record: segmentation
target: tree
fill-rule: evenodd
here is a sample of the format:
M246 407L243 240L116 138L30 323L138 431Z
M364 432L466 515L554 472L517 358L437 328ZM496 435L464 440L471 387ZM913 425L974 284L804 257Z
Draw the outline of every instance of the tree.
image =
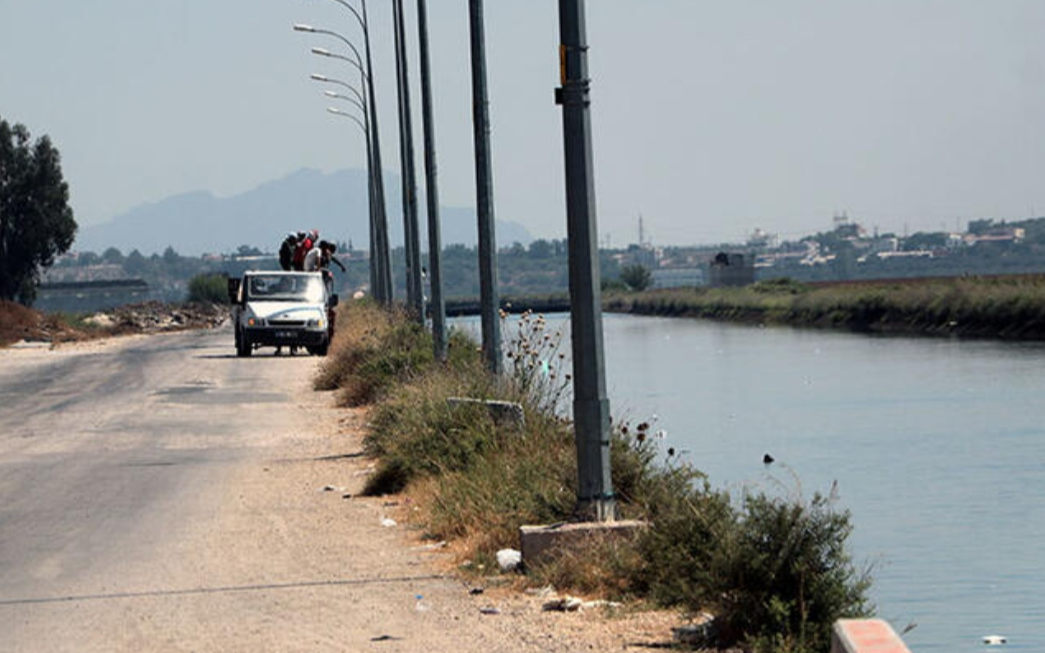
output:
M531 242L529 246L529 252L531 257L537 259L543 259L551 257L553 253L553 244L547 240L542 239L538 239Z
M948 234L943 232L916 232L904 240L903 247L905 251L932 250L946 247L948 240Z
M41 271L54 263L56 257L71 248L77 228L72 209L68 204L69 192L61 171L60 155L46 135L33 142L26 127L20 124L11 125L0 117L0 299L16 300L29 305L34 298Z
M620 277L621 281L629 288L635 291L642 291L648 289L652 282L652 273L648 268L642 265L636 264L634 265L628 265L621 268Z
M133 249L127 256L124 262L123 268L126 274L133 276L139 276L145 272L149 266L148 260L140 253L138 249Z
M102 253L101 257L104 262L109 264L122 265L124 261L123 253L116 247L109 247Z
M992 229L998 226L993 219L980 219L976 220L969 220L967 230L970 234L977 235L983 235L987 233ZM1000 224L1004 226L1004 221Z

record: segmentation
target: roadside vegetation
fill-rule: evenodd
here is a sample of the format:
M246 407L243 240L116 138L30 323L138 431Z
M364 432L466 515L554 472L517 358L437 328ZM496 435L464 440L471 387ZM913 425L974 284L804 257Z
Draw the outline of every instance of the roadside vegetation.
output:
M575 507L576 465L573 429L567 418L571 381L559 333L553 333L540 315L528 314L502 321L506 371L499 378L485 372L476 343L458 332L452 335L449 362L436 363L428 334L401 314L387 312L366 300L341 305L338 334L316 380L316 388L335 391L344 406L369 406L365 446L377 466L366 487L369 494L406 493L422 538L449 542L465 574L496 573L495 553L502 548L518 548L520 525L571 521ZM563 550L536 568L527 569L524 582L602 598L715 615L716 646L744 646L753 651L828 651L834 619L869 615L869 570L853 564L845 545L851 529L849 515L818 494L810 498L794 488L777 496L758 491L733 495L714 489L706 476L672 451L665 451L649 424L615 421L612 436L612 475L622 516L648 523L634 538L594 541L582 552ZM502 420L483 403L464 399L516 401L522 408L523 419Z
M789 279L776 279L741 288L694 288L651 291L639 294L618 294L606 298L605 310L639 314L704 318L755 323L846 329L863 332L990 337L1008 339L1045 339L1045 275L963 277L806 285Z
M188 285L188 301L221 305L226 305L230 304L228 293L228 275L220 273L199 274L190 279Z

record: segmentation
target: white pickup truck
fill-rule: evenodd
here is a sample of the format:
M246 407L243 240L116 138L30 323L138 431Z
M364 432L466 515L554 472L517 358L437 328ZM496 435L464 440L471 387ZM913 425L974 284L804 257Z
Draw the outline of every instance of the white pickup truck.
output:
M249 357L255 349L263 346L284 347L303 347L311 354L325 357L334 334L335 320L335 308L338 303L338 295L330 292L320 272L249 271L240 279L229 279L228 290L232 308L236 352L239 357Z

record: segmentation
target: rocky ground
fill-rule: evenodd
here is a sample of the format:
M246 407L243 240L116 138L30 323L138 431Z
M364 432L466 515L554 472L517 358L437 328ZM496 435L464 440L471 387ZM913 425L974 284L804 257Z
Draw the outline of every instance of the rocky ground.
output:
M47 343L54 345L129 334L153 333L218 326L229 317L227 306L199 303L169 304L150 302L126 306L85 316L72 317L42 313L9 301L0 301L0 347L12 346L18 343Z

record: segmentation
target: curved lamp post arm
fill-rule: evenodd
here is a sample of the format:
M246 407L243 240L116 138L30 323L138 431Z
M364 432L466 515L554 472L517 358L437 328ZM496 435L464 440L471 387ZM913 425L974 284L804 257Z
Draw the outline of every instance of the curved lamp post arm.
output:
M367 113L367 109L364 103L358 97L347 96L333 91L327 90L323 93L328 97L336 99L341 99L352 103L352 104L360 109L365 117Z
M333 0L343 6L351 12L365 33L368 33L368 27L366 19L350 4L343 0ZM365 11L365 0L361 0L364 5L364 13Z
M324 48L314 47L310 49L313 54L321 56L343 60L351 64L357 68L365 78L367 74L364 67L361 63L350 57L345 56L338 53L327 50Z
M368 25L367 6L366 0L359 0L362 13L345 0L333 0L348 10L357 21L363 32L365 42L366 62L367 71L364 75L367 87L367 94L370 99L368 106L372 137L373 153L375 197L377 201L377 211L375 229L377 236L376 248L378 252L379 282L375 287L375 295L384 305L390 305L393 299L392 278L389 244L387 234L387 220L384 195L384 187L382 171L377 104L373 79L370 73L373 69Z
M302 24L295 24L293 27L294 31L317 34L322 34L332 36L338 39L350 48L356 58L354 63L363 71L363 58L356 46L348 39L342 35L334 31L325 29L316 28L310 25ZM369 74L364 71L364 76ZM313 48L314 52L317 48Z
M339 79L329 77L325 75L317 73L314 73L309 76L313 80L321 82L335 84L354 91L354 87L350 84Z
M328 107L327 110L330 114L352 119L363 131L365 136L368 133L367 129L363 122L358 117L353 114L342 111L334 107Z

